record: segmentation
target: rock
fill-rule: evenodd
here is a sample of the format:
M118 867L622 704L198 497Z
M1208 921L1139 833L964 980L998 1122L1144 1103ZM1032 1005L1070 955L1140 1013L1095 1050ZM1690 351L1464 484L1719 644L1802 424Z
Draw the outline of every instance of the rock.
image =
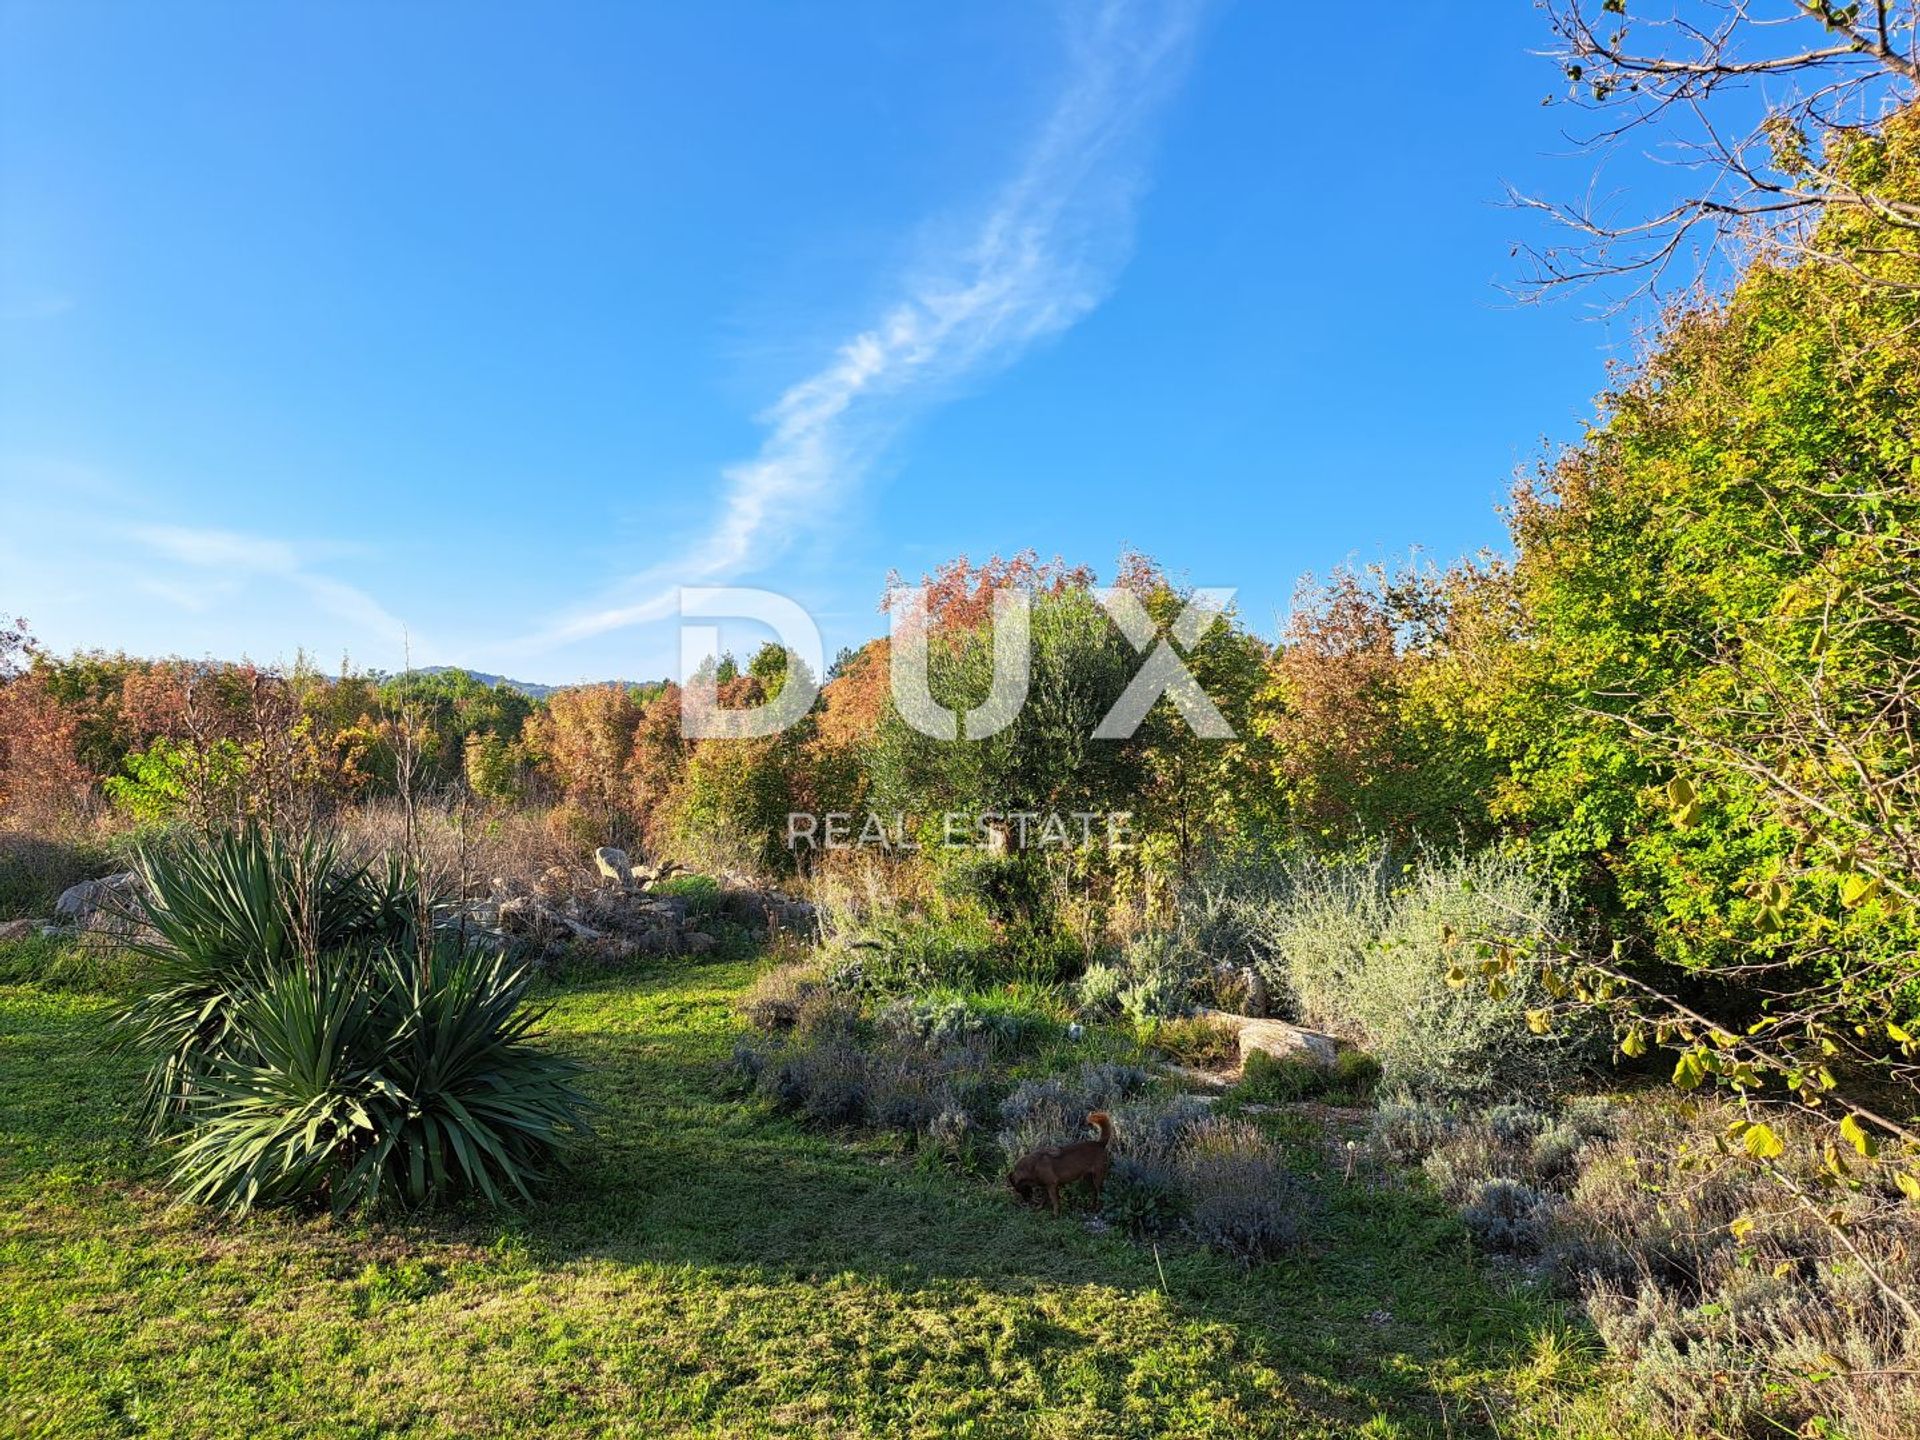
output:
M1242 1064L1253 1053L1263 1053L1275 1059L1287 1061L1303 1060L1325 1068L1331 1068L1342 1045L1336 1037L1302 1028L1285 1021L1235 1015L1203 1008L1199 1013L1213 1022L1236 1030Z
M626 851L616 847L604 846L594 850L593 856L596 867L603 877L618 882L623 888L632 889L635 883L635 873Z
M544 943L569 937L583 941L595 941L602 938L601 932L530 897L517 897L503 902L497 911L500 928L509 933Z
M780 902L775 923L781 928L796 931L806 931L816 927L818 920L817 907L810 902L779 897Z
M0 944L27 938L45 927L45 921L22 918L0 923Z
M664 956L676 953L680 940L679 931L663 928L647 931L635 937L632 943L634 954L652 956Z
M692 931L684 933L682 940L685 951L690 954L703 954L713 949L716 942L714 937L704 932Z
M683 873L685 868L675 861L667 860L654 867L641 863L631 863L630 868L636 885L643 888L665 880L676 873Z
M55 903L55 918L75 925L85 925L101 910L117 911L125 909L142 888L138 874L130 871L94 880L84 881L65 890Z

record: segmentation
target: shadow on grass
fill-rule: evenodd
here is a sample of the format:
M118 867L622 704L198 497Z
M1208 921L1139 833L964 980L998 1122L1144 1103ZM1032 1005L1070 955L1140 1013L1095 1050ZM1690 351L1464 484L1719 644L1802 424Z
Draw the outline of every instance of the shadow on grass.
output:
M1444 1409L1431 1375L1491 1374L1526 1365L1540 1330L1565 1323L1557 1306L1493 1288L1457 1220L1425 1197L1324 1175L1311 1176L1307 1240L1296 1254L1251 1270L1179 1245L1155 1253L1089 1223L1084 1199L1061 1220L1020 1204L993 1179L930 1171L859 1132L821 1133L726 1093L717 1071L737 1034L727 1001L752 966L684 967L658 978L575 989L556 1015L557 1042L590 1061L606 1111L592 1157L576 1168L561 1197L525 1215L515 1230L545 1263L563 1265L589 1255L625 1265L695 1266L722 1284L784 1279L826 1283L851 1274L901 1296L979 1286L1015 1301L1073 1292L1149 1297L1179 1321L1230 1327L1246 1347L1342 1411L1389 1414L1425 1426ZM650 992L673 995L665 1007L639 1007L629 1025L603 1023ZM1086 1336L1064 1330L1034 1343L1078 1345ZM1475 1432L1479 1421L1454 1415L1450 1423Z

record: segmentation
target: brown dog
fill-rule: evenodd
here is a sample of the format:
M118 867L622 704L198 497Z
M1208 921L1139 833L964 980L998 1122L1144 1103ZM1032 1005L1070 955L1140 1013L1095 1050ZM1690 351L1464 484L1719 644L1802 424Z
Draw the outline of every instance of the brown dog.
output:
M1109 1150L1115 1132L1107 1112L1097 1111L1086 1116L1086 1123L1098 1129L1099 1139L1035 1150L1019 1160L1008 1175L1008 1184L1021 1199L1028 1200L1030 1191L1037 1187L1044 1189L1054 1215L1060 1216L1060 1188L1084 1179L1089 1183L1095 1210L1100 1204L1102 1188L1110 1167Z

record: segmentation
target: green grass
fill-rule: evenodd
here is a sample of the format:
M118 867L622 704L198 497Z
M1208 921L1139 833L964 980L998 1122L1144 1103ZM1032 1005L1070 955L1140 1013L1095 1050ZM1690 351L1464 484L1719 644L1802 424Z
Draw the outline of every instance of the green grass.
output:
M550 1042L591 1065L590 1088L605 1108L598 1143L545 1203L506 1215L459 1212L370 1224L266 1213L238 1223L170 1207L126 1117L137 1077L93 1042L107 997L27 986L0 988L0 1431L51 1436L515 1435L1444 1436L1527 1433L1540 1396L1588 1383L1590 1364L1552 1308L1490 1285L1458 1225L1423 1196L1317 1175L1320 1210L1299 1256L1248 1274L1199 1253L1148 1254L1118 1237L1017 1207L1000 1186L924 1170L874 1144L809 1133L725 1092L714 1074L736 1031L729 1004L755 967L752 961L671 964L649 975L556 989Z

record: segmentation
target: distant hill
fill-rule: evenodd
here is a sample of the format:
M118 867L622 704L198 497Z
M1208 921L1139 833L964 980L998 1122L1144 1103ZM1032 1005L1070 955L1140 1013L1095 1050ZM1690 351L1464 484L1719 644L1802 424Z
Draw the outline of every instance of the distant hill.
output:
M557 690L574 687L539 684L457 666L418 667L416 674L432 675L461 670L483 685L492 686L504 686L534 699L545 699ZM661 681L604 681L579 682L583 684L617 684L631 688L635 687L652 689L661 686Z

